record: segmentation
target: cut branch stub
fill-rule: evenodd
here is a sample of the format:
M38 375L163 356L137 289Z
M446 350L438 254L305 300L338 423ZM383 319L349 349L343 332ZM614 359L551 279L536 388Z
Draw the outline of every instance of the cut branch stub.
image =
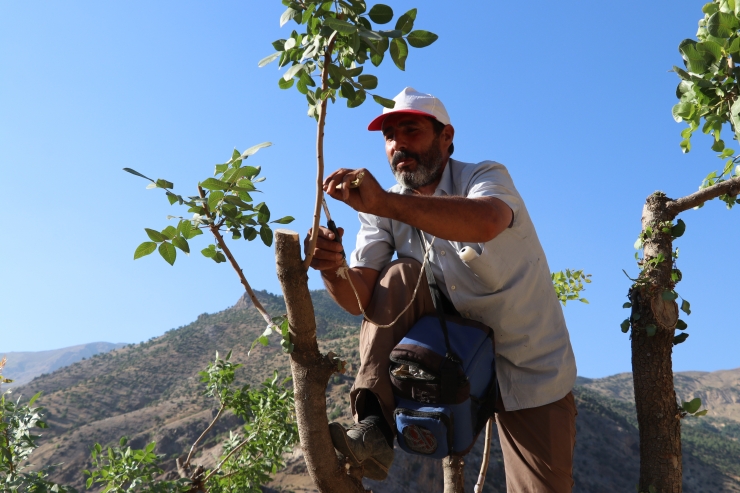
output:
M676 327L679 317L679 313L678 304L673 300L666 300L661 297L653 297L651 304L651 306L655 320L660 327L664 329L673 329Z

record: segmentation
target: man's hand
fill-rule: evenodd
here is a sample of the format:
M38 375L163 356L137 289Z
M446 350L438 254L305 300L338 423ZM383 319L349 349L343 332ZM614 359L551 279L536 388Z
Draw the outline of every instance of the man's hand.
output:
M341 243L335 240L335 235L327 228L320 226L319 232L313 258L310 266L316 270L323 271L334 269L338 269L343 263L343 257L342 255L343 247ZM309 231L304 241L304 254L308 254L307 250L312 230ZM341 227L338 230L341 240L344 231Z
M323 187L325 192L330 196L335 199L343 202L359 212L364 212L379 215L387 194L368 170L363 168L354 170L342 168L330 174L325 180ZM359 177L362 173L361 185L356 188L350 188L350 183Z

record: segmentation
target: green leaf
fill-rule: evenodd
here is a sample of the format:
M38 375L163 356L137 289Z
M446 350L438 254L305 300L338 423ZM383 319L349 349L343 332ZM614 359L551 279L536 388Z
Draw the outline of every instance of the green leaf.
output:
M682 333L673 337L673 345L677 345L682 343L689 337L689 333Z
M677 219L677 224L672 227L671 230L671 235L675 238L681 237L684 233L686 228L685 222L681 219Z
M407 39L408 43L412 46L416 48L422 48L430 45L438 39L437 35L428 31L422 30L415 30L408 34Z
M358 81L364 88L368 90L372 90L376 88L378 84L378 79L376 76L368 74L358 76Z
M271 247L273 240L273 233L270 227L265 224L263 224L260 229L259 233L261 239L266 246Z
M708 411L706 408L705 410L699 411L695 413L694 414L695 417L700 417L706 415Z
M655 334L657 330L656 326L652 324L645 326L645 330L648 337L653 337Z
M181 250L186 253L189 253L190 251L188 242L183 238L179 236L178 236L174 238L173 237L172 243L173 245Z
M375 95L373 95L373 98L375 102L387 108L394 108L395 104L395 101Z
M275 60L280 57L281 53L280 52L276 52L262 59L258 62L258 67L261 68L267 65Z
M180 235L189 240L191 232L193 228L190 220L181 220L178 224L177 230Z
M282 76L278 81L279 88L282 89L287 89L291 88L294 84L295 81L292 78L286 81Z
M254 240L257 236L257 232L255 228L251 226L246 226L243 231L243 235L245 239L245 240L250 241Z
M416 18L417 13L417 9L413 8L398 18L395 27L396 30L400 30L404 35L408 34L413 28L414 22Z
M203 188L211 190L226 190L229 188L229 184L220 180L213 178L209 178L199 184Z
M725 144L723 140L719 139L712 144L711 149L716 152L722 152L725 148Z
M372 21L377 24L385 24L391 21L393 17L393 12L392 8L386 5L382 4L375 4L368 13L369 16Z
M174 194L168 191L167 190L166 195L168 200L170 204L171 205L172 205L180 200L177 195Z
M706 24L707 31L713 36L724 38L731 36L738 27L738 20L736 16L732 14L723 12L716 12L710 16Z
M158 188L161 188L165 189L169 188L170 189L174 187L173 183L163 179L157 179L155 183Z
M216 256L217 252L214 245L209 245L208 247L201 250L202 255L203 255L208 258L213 258Z
M693 115L695 107L692 103L684 102L680 102L673 106L672 110L672 114L676 122L680 122L685 119L689 121Z
M632 303L628 302L627 302L623 304L623 308L630 308L632 307Z
M673 300L677 299L678 295L674 291L666 290L662 292L662 299L668 301L673 301Z
M631 324L629 319L625 319L620 325L621 329L623 333L627 333L629 331L630 327Z
M688 326L683 320L679 319L677 322L676 327L676 329L681 330L686 330Z
M30 407L34 404L37 399L41 396L42 392L43 391L39 391L29 400L28 405Z
M165 228L165 229L161 231L162 235L171 240L172 239L176 236L177 236L177 232L176 228L170 225Z
M683 300L680 308L683 311L688 315L692 314L691 313L690 307L690 303L686 300Z
M267 223L270 219L270 213L269 209L266 204L262 203L257 205L254 209L258 212L257 221L261 224Z
M327 17L324 21L324 25L336 31L341 34L352 34L358 31L358 27L346 21L338 19L331 17Z
M170 265L174 265L176 258L176 251L175 247L171 244L167 242L162 242L159 246L158 250L160 254Z
M704 73L707 69L711 61L708 57L708 52L699 52L696 47L696 41L689 39L684 39L679 45L679 51L687 63L687 67L689 71L698 74Z
M701 399L697 397L688 402L683 402L683 406L682 406L685 411L690 414L693 414L697 412L701 406Z
M351 101L355 99L356 93L353 86L348 82L343 82L341 85L341 96Z
M405 71L405 64L408 54L408 47L405 40L402 38L394 38L390 44L390 53L393 60L396 66L400 69Z
M226 258L222 252L216 252L215 257L214 255L213 260L217 263L221 263L226 262L227 259Z
M154 182L154 180L130 168L123 168L123 170L130 173L135 175L146 179L150 181L150 182Z
M272 221L272 223L284 224L288 224L295 220L294 219L292 216L286 216L277 220Z
M134 260L143 257L152 253L156 250L157 246L156 242L142 242L136 249L134 256Z
M208 206L211 211L214 211L218 206L218 205L223 198L225 194L221 191L214 191L209 194L208 199Z
M155 230L147 228L145 228L145 231L151 240L160 243L166 240L167 238L161 233Z

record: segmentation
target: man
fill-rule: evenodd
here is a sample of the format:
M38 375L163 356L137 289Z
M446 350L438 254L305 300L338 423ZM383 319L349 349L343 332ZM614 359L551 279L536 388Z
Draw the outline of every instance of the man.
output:
M449 307L465 317L483 322L494 330L497 376L500 389L496 415L509 492L569 492L572 488L572 458L575 441L575 406L571 391L576 375L575 362L560 304L555 296L546 259L526 208L504 166L490 161L470 165L452 159L454 132L447 112L439 99L406 87L395 99L395 108L386 110L367 127L383 133L387 158L398 184L385 192L367 170L339 169L325 179L324 191L358 211L361 227L348 272L365 313L360 336L361 365L350 397L355 423L348 431L336 422L329 425L335 448L373 479L384 480L393 458L394 400L389 377L389 352L421 316L435 312L425 278L413 296L420 274L423 251L414 227L424 232L431 245L430 259L433 273ZM322 227L311 266L320 271L330 295L347 311L356 315L362 312L351 286L336 272L342 264L342 247L330 231ZM362 175L362 181L356 189L348 185Z

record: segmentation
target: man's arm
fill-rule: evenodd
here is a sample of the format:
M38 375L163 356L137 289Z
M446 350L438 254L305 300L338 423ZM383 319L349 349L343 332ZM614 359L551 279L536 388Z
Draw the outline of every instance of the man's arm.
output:
M373 269L361 267L350 268L347 273L351 279L357 293L356 297L348 281L335 273L343 265L342 245L334 240L334 234L326 228L320 227L319 235L311 264L312 268L320 271L328 292L337 303L348 312L354 315L358 315L362 313L357 299L358 296L364 310L370 302L379 271ZM310 235L310 231L304 243L304 249L307 245ZM341 237L343 233L343 228L338 228Z
M483 243L491 240L511 225L513 218L513 213L510 207L499 199L492 197L467 198L463 197L410 194L405 195L386 192L366 169L351 170L341 169L326 177L324 189L332 197L346 203L359 212L365 212L399 221L411 225L439 238L454 241ZM361 186L353 189L349 188L348 183L355 179L360 173L364 174Z

